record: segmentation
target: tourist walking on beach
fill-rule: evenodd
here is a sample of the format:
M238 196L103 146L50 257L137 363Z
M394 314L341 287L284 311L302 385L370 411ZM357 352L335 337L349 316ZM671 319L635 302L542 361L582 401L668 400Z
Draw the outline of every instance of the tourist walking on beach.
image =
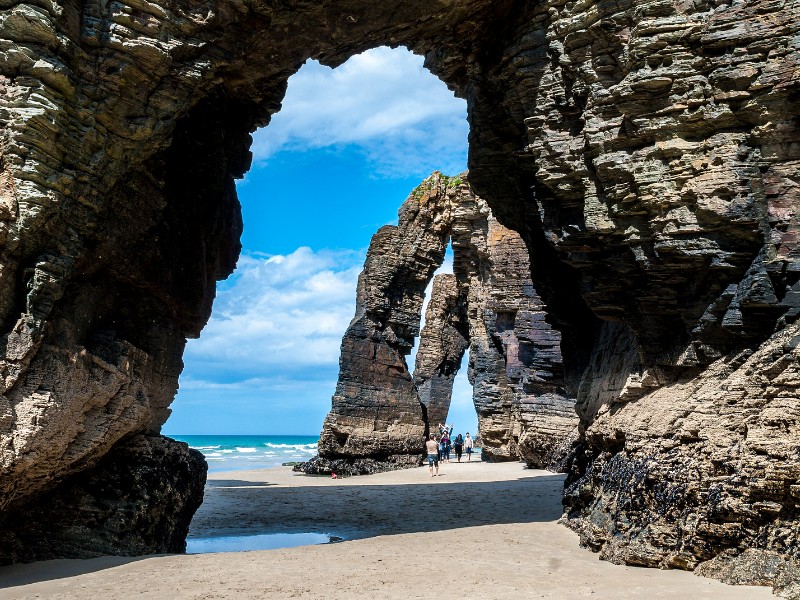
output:
M450 454L452 445L451 438L448 436L445 440L446 443L445 448L445 456L446 462L450 463Z
M438 445L433 434L431 434L429 439L426 443L427 458L429 466L429 470L432 477L438 475L439 466L438 449ZM435 475L434 474L434 465L435 467Z
M458 434L454 441L454 448L458 463L461 461L462 454L464 442L464 440L461 434Z
M439 442L438 451L440 459L443 463L446 457L445 452L446 454L447 438L444 436L442 436Z
M471 460L471 455L473 450L474 444L473 440L470 435L468 431L464 440L464 446L466 453L468 457L468 461Z

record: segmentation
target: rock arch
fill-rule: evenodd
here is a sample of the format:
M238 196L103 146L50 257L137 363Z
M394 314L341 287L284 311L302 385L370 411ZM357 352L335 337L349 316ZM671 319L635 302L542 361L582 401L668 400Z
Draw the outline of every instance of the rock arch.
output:
M589 546L620 562L686 568L726 577L736 565L752 566L752 580L796 586L798 523L798 248L798 1L585 3L443 0L421 3L340 1L319 3L252 1L66 3L38 0L8 4L0 17L0 118L3 138L0 171L0 321L3 333L0 408L0 501L5 536L16 513L47 491L91 472L112 449L137 448L152 457L173 395L184 339L197 334L208 316L216 280L231 271L237 254L240 219L232 179L247 170L249 132L278 108L287 77L309 56L334 66L356 52L380 44L403 44L426 56L428 66L469 101L470 178L499 221L519 232L531 251L531 270L562 338L565 380L578 397L582 433L566 489L569 520Z
M454 380L466 351L470 347L469 379L472 385L484 460L526 459L530 466L563 469L578 424L573 399L566 394L559 334L546 320L546 308L532 283L528 250L519 235L497 223L485 201L472 192L466 173L451 178L436 172L419 185L398 210L398 226L383 226L372 238L358 283L355 315L342 340L339 377L330 412L324 422L319 445L319 457L295 469L308 472L365 473L419 465L426 435L447 417ZM453 248L453 275L436 275L451 239ZM424 328L419 332L425 289L434 282ZM405 359L418 336L420 342L412 375Z

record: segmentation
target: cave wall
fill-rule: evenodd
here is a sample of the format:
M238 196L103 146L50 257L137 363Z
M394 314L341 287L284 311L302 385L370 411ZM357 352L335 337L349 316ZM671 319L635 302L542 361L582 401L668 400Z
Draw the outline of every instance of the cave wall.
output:
M181 369L185 340L198 335L209 316L217 282L233 270L240 248L241 219L234 183L250 166L250 132L279 108L288 77L310 56L335 66L353 54L384 43L424 46L440 35L459 36L478 22L503 17L487 11L488 3L438 2L416 7L399 1L364 7L355 2L285 5L243 2L139 3L63 3L35 1L5 4L0 19L0 327L0 525L5 535L19 539L33 526L15 517L44 494L69 489L72 478L95 469L104 456L141 435L157 435L169 412ZM188 498L183 504L189 518L197 503ZM167 530L176 515L163 510ZM127 552L122 538L116 552ZM75 492L76 515L82 501Z
M185 338L197 335L208 315L215 280L228 274L238 249L238 208L232 181L248 167L249 132L278 108L287 77L311 56L333 66L371 46L404 44L426 56L426 65L468 100L470 124L470 179L501 224L519 232L530 251L532 274L553 324L560 330L565 382L581 403L581 432L567 491L568 518L587 544L622 562L694 568L725 578L732 564L747 565L765 581L790 581L797 552L798 407L794 334L798 309L798 103L798 0L601 2L437 0L424 3L343 1L321 3L244 1L69 3L38 0L6 3L0 19L0 322L3 331L0 408L0 510L8 511L97 463L113 446L138 433L156 433L168 414Z
M496 51L504 60L479 59L474 67L481 80L472 97L472 123L492 124L473 129L470 177L477 192L487 198L499 220L520 231L531 250L533 276L561 333L566 377L578 397L582 431L566 489L567 523L580 533L582 542L613 561L639 565L686 568L739 583L774 583L788 595L797 578L797 514L798 402L795 375L798 355L793 343L797 318L798 2L695 3L671 2L563 4L552 2L532 7L517 21L509 19ZM432 68L448 71L448 55L429 57Z

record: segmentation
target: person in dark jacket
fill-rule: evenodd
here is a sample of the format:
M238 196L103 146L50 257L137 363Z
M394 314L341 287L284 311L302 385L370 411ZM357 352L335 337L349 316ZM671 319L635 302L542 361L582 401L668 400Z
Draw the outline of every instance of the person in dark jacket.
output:
M462 435L458 434L454 441L453 445L455 450L456 457L458 462L460 462L462 456L464 441Z

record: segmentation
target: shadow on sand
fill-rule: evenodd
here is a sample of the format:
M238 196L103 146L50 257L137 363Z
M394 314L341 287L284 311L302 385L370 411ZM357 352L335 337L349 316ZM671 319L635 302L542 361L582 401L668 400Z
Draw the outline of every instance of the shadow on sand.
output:
M502 481L448 483L445 475L430 479L430 484L360 485L312 485L266 488L244 481L215 482L207 487L205 500L192 522L190 537L202 537L273 533L325 532L352 539L384 535L447 530L495 524L555 521L562 515L561 501L564 475L542 475Z
M219 536L241 536L276 533L324 533L352 540L374 536L447 530L497 524L555 521L560 517L563 475L525 476L515 480L448 483L446 474L429 480L425 471L424 483L385 485L315 484L285 487L270 483L241 480L209 480L204 501L191 524L190 538L207 538ZM82 560L57 560L0 567L0 589L39 582L66 578L116 567L152 557L102 557Z
M90 559L60 559L0 567L0 590L7 588L52 580L63 579L116 567L150 558L151 556L129 557L104 556Z

